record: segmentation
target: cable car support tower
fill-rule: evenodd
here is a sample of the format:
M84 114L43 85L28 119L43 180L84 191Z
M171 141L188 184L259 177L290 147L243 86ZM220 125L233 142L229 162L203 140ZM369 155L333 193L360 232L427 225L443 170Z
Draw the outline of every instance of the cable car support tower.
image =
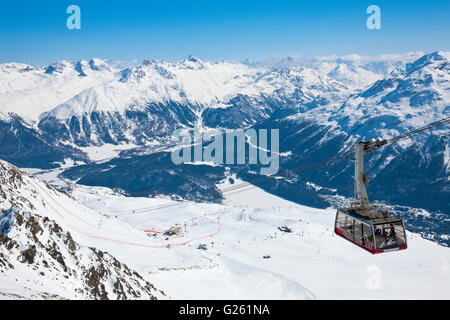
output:
M402 220L389 214L387 207L379 205L377 200L373 205L369 200L366 188L368 184L368 177L364 171L364 157L365 155L385 146L419 133L450 123L450 116L441 120L431 123L426 126L420 128L387 140L377 139L372 139L368 141L361 141L356 144L353 151L355 164L354 173L354 186L356 201L350 203L349 207L339 208L336 215L335 226L335 232L339 235L367 250L373 253L378 253L397 250L402 250L407 248L406 237Z

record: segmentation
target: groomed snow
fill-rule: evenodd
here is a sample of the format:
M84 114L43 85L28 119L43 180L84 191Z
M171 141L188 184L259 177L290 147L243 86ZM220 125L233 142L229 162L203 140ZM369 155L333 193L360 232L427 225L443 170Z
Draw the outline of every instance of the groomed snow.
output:
M159 210L148 210L157 206L176 203L166 198L129 198L118 195L106 188L76 186L73 196L84 204L78 204L64 196L52 196L75 216L66 213L66 223L75 224L83 233L76 235L86 242L110 253L137 271L146 279L173 299L396 299L450 299L450 271L448 265L450 250L408 232L408 250L374 256L333 234L334 210L320 210L297 205L274 196L254 187L242 188L248 191L230 193L222 205L185 203ZM168 237L156 232L162 232L175 225L181 226L183 231L180 237ZM45 210L50 210L50 204L58 210L59 205L44 193L43 198L49 204ZM288 226L294 233L283 233L278 230L278 226ZM87 225L73 216L81 217L89 221ZM197 249L200 244L206 245L207 250ZM380 282L374 281L378 273ZM85 205L93 210L82 209Z

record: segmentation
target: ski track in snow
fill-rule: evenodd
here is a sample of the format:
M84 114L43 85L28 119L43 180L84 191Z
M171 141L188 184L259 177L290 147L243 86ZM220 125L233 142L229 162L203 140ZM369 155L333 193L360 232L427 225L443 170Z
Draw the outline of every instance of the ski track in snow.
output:
M103 240L126 245L151 248L166 248L170 246L182 246L192 242L214 237L221 232L221 226L220 222L212 222L218 224L218 229L216 232L203 236L193 238L183 242L175 243L166 241L164 245L152 245L134 242L120 240L91 233L89 233L78 228L69 223L69 227L79 233L87 237L95 239ZM52 204L60 207L64 211L76 219L82 222L85 226L96 229L98 233L108 233L112 235L119 235L129 237L133 237L131 234L127 234L103 228L93 224L68 210L47 192L44 189L32 182L31 183L33 188L46 202L55 213L59 215L62 219L67 220L65 215ZM164 231L145 230L141 229L141 231L148 233L163 233ZM46 197L50 198L51 200L46 199ZM209 219L203 219L207 221ZM153 242L152 240L147 242Z

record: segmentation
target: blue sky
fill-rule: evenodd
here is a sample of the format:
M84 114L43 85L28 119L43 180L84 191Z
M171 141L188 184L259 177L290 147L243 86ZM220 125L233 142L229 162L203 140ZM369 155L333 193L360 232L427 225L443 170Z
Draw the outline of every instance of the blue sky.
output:
M149 58L169 60L180 60L192 54L206 60L260 60L268 57L298 55L309 57L320 55L342 55L354 53L365 55L375 55L383 53L401 53L411 51L421 51L450 50L450 1L393 1L336 1L314 0L308 1L266 0L252 1L216 0L202 1L173 1L130 0L124 1L44 0L40 1L2 0L0 4L0 62L14 61L40 65L63 59L70 60L89 59L93 57L127 61ZM366 7L375 3L381 8L382 30L368 30L366 26ZM66 25L66 7L76 3L81 9L82 30L67 30Z

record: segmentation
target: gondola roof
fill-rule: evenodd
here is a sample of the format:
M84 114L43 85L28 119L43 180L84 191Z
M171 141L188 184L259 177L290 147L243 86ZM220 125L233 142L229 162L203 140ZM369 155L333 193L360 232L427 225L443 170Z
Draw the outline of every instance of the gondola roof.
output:
M357 210L350 208L339 208L339 212L340 211L354 218L369 224L373 224L392 223L402 222L402 220L396 217L390 215L386 213L379 212L375 209L359 210L358 208Z

